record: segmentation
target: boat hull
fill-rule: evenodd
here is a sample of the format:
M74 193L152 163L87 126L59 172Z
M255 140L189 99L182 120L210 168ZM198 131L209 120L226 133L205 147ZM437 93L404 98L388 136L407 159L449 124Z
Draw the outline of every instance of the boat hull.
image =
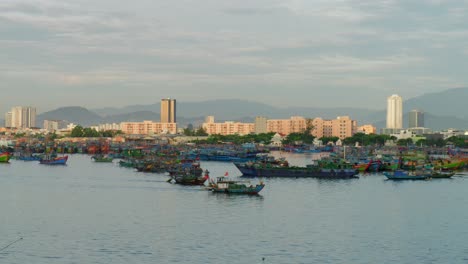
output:
M40 160L40 164L49 165L66 165L67 159L68 161L68 156L63 156L65 157L60 157L52 159L46 160Z
M0 163L8 163L11 157L12 156L8 153L1 153L0 156Z
M354 169L315 169L303 167L293 168L284 167L286 168L277 167L267 168L260 167L250 166L239 164L235 164L244 176L249 177L278 177L293 178L300 177L323 178L353 178L357 177L358 171Z

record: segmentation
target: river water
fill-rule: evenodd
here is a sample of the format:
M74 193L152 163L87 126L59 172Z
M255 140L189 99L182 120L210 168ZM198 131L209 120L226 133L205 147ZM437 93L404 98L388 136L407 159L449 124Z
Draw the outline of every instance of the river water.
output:
M103 263L358 263L468 263L468 177L459 176L451 179L405 182L393 182L378 174L361 175L360 179L344 180L295 179L265 179L266 186L259 196L215 194L196 187L179 186L167 183L168 177L161 174L139 173L127 168L121 168L116 164L96 164L86 155L71 155L67 166L55 167L40 165L36 162L13 161L9 164L0 164L0 249L23 237L23 239L0 251L0 263ZM232 178L241 174L231 163L204 162L202 166L210 171L212 176L223 176L227 171ZM281 154L294 164L299 165L309 162L312 155Z

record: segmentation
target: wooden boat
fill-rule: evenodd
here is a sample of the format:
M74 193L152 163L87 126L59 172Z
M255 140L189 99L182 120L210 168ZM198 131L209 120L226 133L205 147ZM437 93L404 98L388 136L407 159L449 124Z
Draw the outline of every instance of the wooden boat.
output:
M450 178L456 173L452 172L438 171L434 171L431 176L431 178Z
M66 165L66 163L68 159L68 155L61 157L50 158L46 157L45 159L41 159L40 162L40 164L49 165Z
M37 155L31 155L29 156L20 156L17 158L18 160L27 161L39 161L43 158L41 156Z
M90 158L92 159L96 162L107 163L112 163L113 159L114 158L106 156L100 155L95 155Z
M2 152L4 153L0 153L0 163L8 163L11 157L10 153L6 152Z
M265 185L261 180L259 184L253 185L249 183L251 182L245 181L236 181L228 179L224 177L218 177L216 183L215 181L211 181L208 189L214 192L228 193L237 194L247 194L254 195L259 193L263 189Z
M432 174L432 173L428 172L430 173L425 172L421 173L411 172L403 170L396 170L392 172L384 172L384 175L390 180L425 180L431 178Z
M209 178L209 173L206 169L204 177L202 176L190 173L189 171L187 172L178 173L171 175L171 179L168 180L168 182L173 182L177 184L186 185L204 185L204 184Z

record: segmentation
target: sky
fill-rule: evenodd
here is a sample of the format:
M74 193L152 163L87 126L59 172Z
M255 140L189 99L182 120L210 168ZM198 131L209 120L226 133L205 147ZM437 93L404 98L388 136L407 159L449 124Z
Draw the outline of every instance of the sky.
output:
M33 105L41 112L64 106L76 105L92 108L154 103L163 98L171 97L181 101L198 101L235 98L261 102L282 107L295 106L332 107L342 106L378 109L385 109L386 99L390 94L399 94L406 99L427 93L468 86L468 0L235 0L132 0L0 0L0 111L5 112L14 105Z

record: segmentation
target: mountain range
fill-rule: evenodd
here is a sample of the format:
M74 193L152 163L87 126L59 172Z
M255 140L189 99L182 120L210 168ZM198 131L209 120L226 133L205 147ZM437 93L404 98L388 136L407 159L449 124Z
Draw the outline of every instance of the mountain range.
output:
M319 117L330 119L340 116L347 115L358 121L358 124L372 124L379 128L385 127L386 109L386 99L382 98L383 109L379 110L356 107L332 107L328 108L306 107L295 107L281 108L258 102L233 99L215 100L199 102L177 102L177 121L180 127L184 127L190 123L198 127L203 121L205 116L211 115L215 116L217 122L229 120L233 121L252 122L256 116L265 116L272 119L288 118L295 115L307 117ZM426 94L403 101L404 119L404 125L407 125L407 113L413 109L417 109L425 112L425 126L435 130L439 130L449 128L468 129L468 113L464 110L465 101L468 97L468 88L455 88L440 92ZM85 126L103 123L117 123L125 121L142 121L146 120L159 121L160 103L145 105L134 105L117 108L110 107L90 110L85 108L76 106L59 108L52 111L39 114L36 119L38 126L42 126L44 120L64 120ZM364 106L366 101L356 102L356 106Z

